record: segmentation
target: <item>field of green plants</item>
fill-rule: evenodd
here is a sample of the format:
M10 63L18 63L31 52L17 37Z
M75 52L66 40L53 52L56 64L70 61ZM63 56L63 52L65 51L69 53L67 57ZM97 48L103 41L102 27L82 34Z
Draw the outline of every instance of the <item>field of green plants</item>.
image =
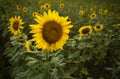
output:
M0 79L120 79L120 0L0 0Z

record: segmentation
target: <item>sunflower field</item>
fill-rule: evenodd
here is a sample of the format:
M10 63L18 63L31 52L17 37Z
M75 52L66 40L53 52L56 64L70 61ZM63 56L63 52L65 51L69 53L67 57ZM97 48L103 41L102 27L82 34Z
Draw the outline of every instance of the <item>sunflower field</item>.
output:
M120 0L0 0L0 79L120 79Z

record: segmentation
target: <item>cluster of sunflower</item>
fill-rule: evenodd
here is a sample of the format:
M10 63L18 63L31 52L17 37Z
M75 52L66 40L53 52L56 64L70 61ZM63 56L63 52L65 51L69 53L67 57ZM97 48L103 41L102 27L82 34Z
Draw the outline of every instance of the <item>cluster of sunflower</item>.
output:
M120 65L119 63L120 55L119 43L120 39L119 32L120 34L120 22L119 24L120 17L120 13L118 13L118 9L115 9L118 4L107 3L101 7L101 5L94 5L100 3L96 1L91 2L91 5L84 6L83 4L89 4L81 0L70 1L66 0L45 0L35 1L31 0L25 1L16 1L12 0L7 2L11 3L9 4L16 3L10 7L16 7L16 9L11 12L12 8L9 9L12 14L5 14L1 17L8 23L6 25L7 31L5 30L3 34L4 38L7 36L8 42L5 43L4 55L8 57L12 66L11 73L11 77L18 79L74 79L103 79L107 78L111 79L120 77L118 74ZM80 6L74 6L78 4ZM106 5L110 5L107 8ZM8 36L12 36L9 39ZM110 77L109 74L113 74ZM11 34L8 33L11 32ZM6 19L5 18L6 15Z
M34 47L41 49L42 47L42 50L47 51L55 51L59 49L63 49L63 45L67 42L66 41L69 37L68 35L70 31L70 28L74 27L72 26L74 25L70 25L71 21L67 21L68 19L68 17L60 17L58 11L57 13L54 9L53 13L50 9L48 12L48 15L45 11L43 15L43 16L36 15L35 21L39 23L37 24L31 24L30 26L32 29L30 33L34 33L32 41L35 41L36 46ZM11 31L15 36L20 35L21 31L19 31L25 27L22 26L24 23L20 17L21 16L16 17L16 15L13 19L13 17L9 20L10 22L9 31ZM88 25L89 26L83 26L79 28L79 30L80 36L87 35L91 33L93 29L92 30L92 26ZM93 27L95 31L101 31L103 29L103 25L101 24L97 24ZM27 40L26 43L25 47L26 47L29 52L30 50L29 42ZM89 16L92 18L93 18L93 16Z

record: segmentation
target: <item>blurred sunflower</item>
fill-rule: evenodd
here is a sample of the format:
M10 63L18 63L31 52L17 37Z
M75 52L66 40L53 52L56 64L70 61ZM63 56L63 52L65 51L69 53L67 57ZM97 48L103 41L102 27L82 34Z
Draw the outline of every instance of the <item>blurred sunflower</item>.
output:
M113 12L109 12L108 16L109 14L109 16L113 16Z
M64 4L62 3L60 3L59 7L62 8L64 8Z
M120 28L120 23L116 24L113 24L113 27Z
M6 19L7 16L4 14L2 14L1 18L4 19Z
M38 12L36 13L41 14L41 11L39 10L36 11Z
M7 28L9 28L9 32L10 31L15 35L19 34L20 33L20 29L23 29L23 26L21 26L25 23L21 21L23 20L19 17L21 16L16 17L16 15L14 19L13 17L11 18L10 18L9 22L10 20L10 26Z
M92 13L91 15L90 13L90 18L93 19L97 18L96 17L96 13Z
M31 52L30 45L29 41L25 41L25 45L26 49L29 53L30 50Z
M44 10L46 8L43 4L41 7L40 5L40 10Z
M48 9L52 6L48 3L47 3L44 5L45 9Z
M108 10L107 9L105 10L104 11L105 16L107 13L108 15Z
M84 13L83 9L82 11L81 9L79 12L79 16L80 14L82 16Z
M80 27L78 31L80 34L80 36L85 35L87 35L91 33L92 31L92 26L88 25L89 26L82 26L81 29Z
M23 7L23 12L27 12L28 10L28 8L27 7Z
M32 15L34 17L40 13L37 12L33 12Z
M103 25L101 24L97 24L94 26L94 30L97 31L101 31L103 29Z
M99 9L98 12L99 14L103 14L103 9Z
M20 4L17 4L17 10L20 10L22 7Z
M39 22L37 23L39 24L31 24L30 26L32 29L30 33L34 33L33 38L32 40L35 41L36 45L36 48L42 48L42 50L51 51L55 51L59 49L63 49L63 45L67 42L66 41L69 37L68 35L70 31L70 28L72 28L72 25L70 25L71 21L67 21L68 17L60 17L58 11L57 13L54 9L53 13L51 10L48 10L48 15L45 11L43 15L44 16L40 16L36 15L35 21Z

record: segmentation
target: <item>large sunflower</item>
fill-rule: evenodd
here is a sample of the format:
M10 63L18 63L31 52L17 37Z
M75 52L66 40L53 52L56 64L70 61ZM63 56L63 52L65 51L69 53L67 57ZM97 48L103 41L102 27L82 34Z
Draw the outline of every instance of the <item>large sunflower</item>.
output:
M21 16L16 17L15 15L15 18L12 18L14 17L10 18L9 22L10 20L10 26L7 28L9 28L9 32L10 31L15 35L19 34L20 33L20 29L24 28L23 27L22 25L25 23L21 21L23 20L19 17Z
M85 35L87 35L91 33L92 31L92 26L88 25L89 26L82 26L81 29L80 27L78 32L80 33L80 36Z
M44 16L40 16L36 15L35 21L39 22L37 23L39 24L31 24L30 26L32 30L31 29L31 33L34 33L33 38L32 40L35 41L36 45L36 48L42 48L42 50L53 51L55 51L59 49L63 49L63 45L67 42L66 41L69 37L68 35L70 31L70 28L72 28L72 25L70 25L71 21L67 21L68 17L60 17L58 11L57 13L54 9L53 13L51 10L48 10L48 15L45 11L43 15Z

